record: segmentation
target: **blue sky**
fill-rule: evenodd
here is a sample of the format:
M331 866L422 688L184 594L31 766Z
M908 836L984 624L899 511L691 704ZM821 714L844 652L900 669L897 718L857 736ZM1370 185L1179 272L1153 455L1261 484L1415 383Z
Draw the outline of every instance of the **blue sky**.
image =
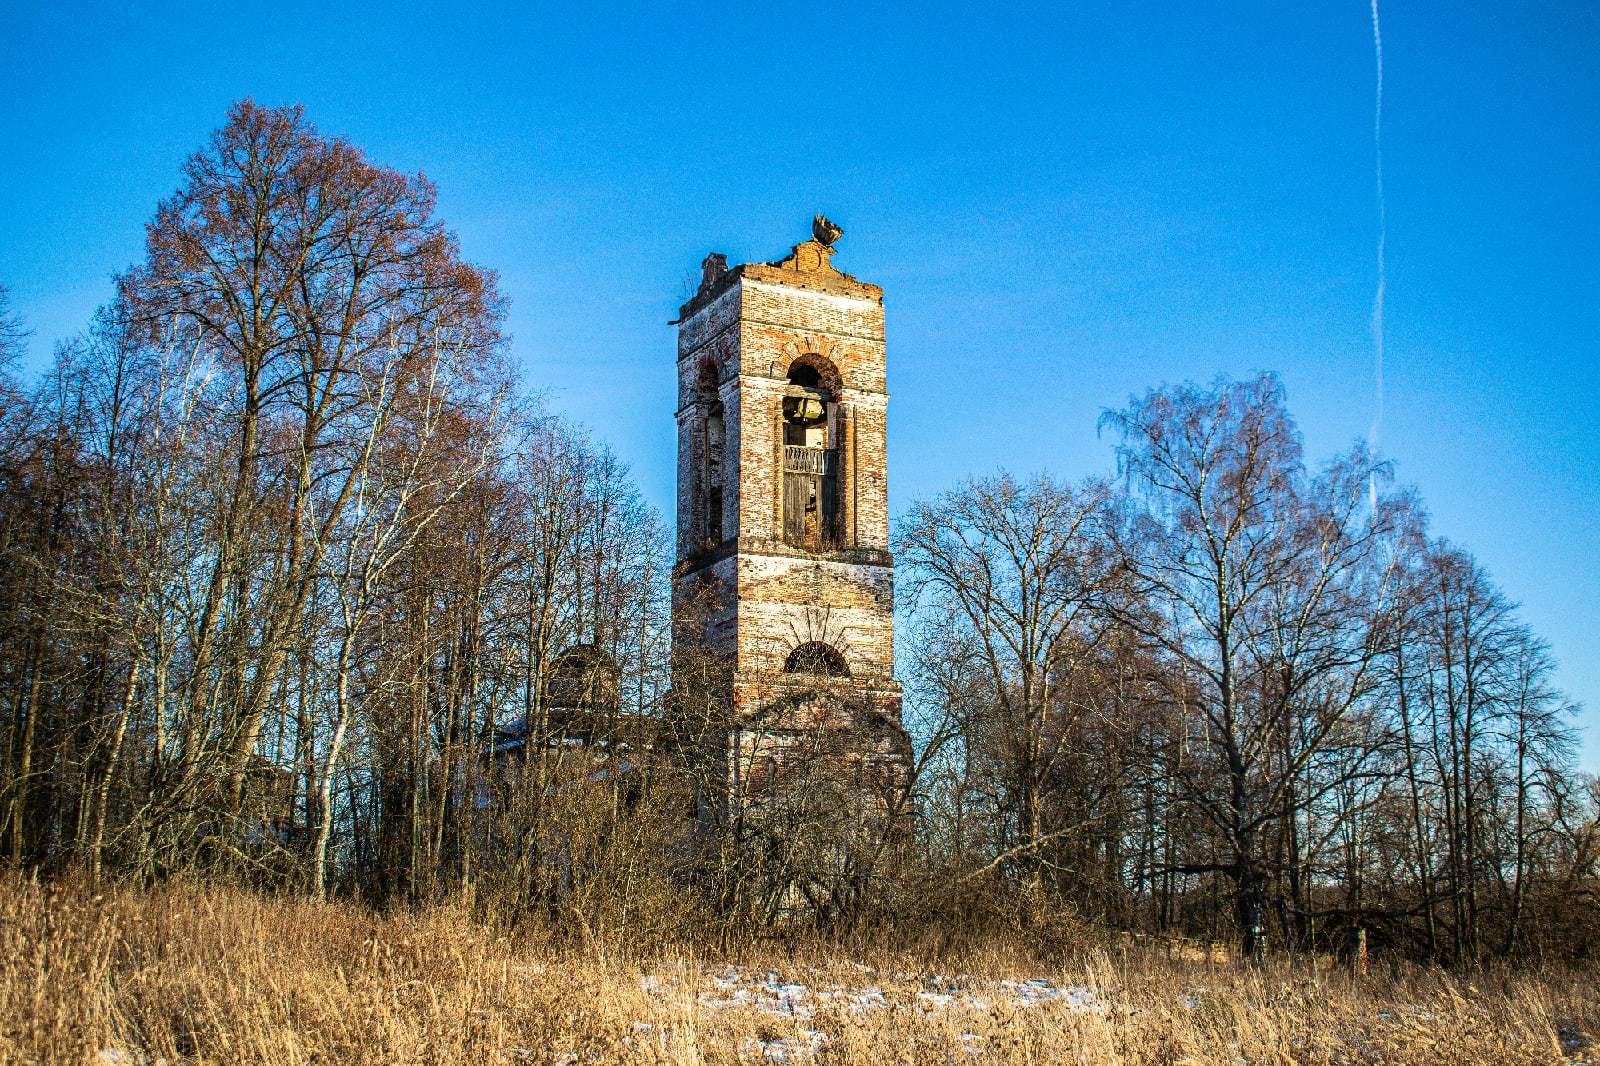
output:
M468 257L499 272L525 378L612 444L661 508L671 508L674 312L707 250L741 261L781 256L821 209L845 226L836 265L886 288L890 334L892 500L897 510L973 471L1049 469L1069 477L1111 470L1110 441L1096 435L1097 414L1156 382L1280 372L1314 457L1364 436L1375 406L1369 316L1377 242L1372 133L1374 66L1368 4L924 5L915 18L869 5L529 6L31 4L0 0L0 276L33 329L35 366L110 294L109 275L140 257L143 225L233 99L303 103L321 129L347 135L380 162L429 174ZM1600 772L1600 578L1600 63L1600 9L1592 5L1411 4L1386 7L1384 149L1388 198L1387 400L1381 447L1430 505L1436 529L1476 553L1555 648L1566 690L1588 705L1584 767Z

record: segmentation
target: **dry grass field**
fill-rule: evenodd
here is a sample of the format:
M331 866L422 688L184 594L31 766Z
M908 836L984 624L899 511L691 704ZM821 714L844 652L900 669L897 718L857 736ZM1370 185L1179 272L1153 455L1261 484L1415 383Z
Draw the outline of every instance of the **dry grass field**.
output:
M1594 975L1573 973L1450 975L1380 967L1359 981L1336 968L1171 960L1151 952L1097 953L1046 967L1006 944L956 960L855 952L848 962L820 948L756 947L719 959L666 951L647 958L597 946L579 952L499 932L450 908L384 918L344 904L315 905L266 899L226 888L177 885L146 893L116 890L98 894L11 877L0 882L0 1059L7 1063L389 1063L961 1063L1552 1063L1586 1061L1600 1022L1600 985Z

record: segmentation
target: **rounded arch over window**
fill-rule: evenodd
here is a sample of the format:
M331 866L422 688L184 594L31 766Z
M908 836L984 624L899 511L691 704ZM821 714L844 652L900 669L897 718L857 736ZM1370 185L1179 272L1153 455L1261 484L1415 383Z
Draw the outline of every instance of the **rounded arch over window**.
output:
M785 663L784 672L835 677L849 677L849 671L844 656L835 648L822 642L810 641L799 645L790 652Z
M716 362L708 357L702 359L698 367L695 383L695 387L701 399L708 401L717 401L720 382L720 370Z
M801 362L796 362L789 369L788 378L789 384L810 388L820 388L820 373L814 366Z
M843 385L840 372L833 362L824 356L816 353L804 353L794 357L785 368L786 379L791 384L809 388L815 388L835 392Z

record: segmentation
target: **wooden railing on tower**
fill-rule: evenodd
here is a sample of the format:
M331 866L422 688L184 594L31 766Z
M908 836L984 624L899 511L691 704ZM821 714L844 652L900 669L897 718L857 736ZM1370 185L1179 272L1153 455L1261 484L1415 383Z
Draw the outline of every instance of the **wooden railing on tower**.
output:
M788 543L809 551L831 550L838 542L838 455L835 449L790 445L785 445L783 451L783 536Z
M828 476L835 472L836 452L832 449L788 445L784 446L784 472L789 473L816 476Z

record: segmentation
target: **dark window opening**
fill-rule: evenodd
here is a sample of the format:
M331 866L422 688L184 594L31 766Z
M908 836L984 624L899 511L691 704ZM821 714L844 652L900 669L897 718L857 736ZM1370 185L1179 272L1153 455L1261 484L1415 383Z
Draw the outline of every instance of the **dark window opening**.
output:
M723 539L723 492L721 486L712 488L708 494L707 501L707 541L713 546L720 544Z
M790 367L788 374L788 380L790 384L808 388L820 388L821 379L820 372L816 367L803 363L796 363Z
M723 459L725 435L722 404L713 401L707 413L704 426L704 462L701 474L702 501L704 506L703 522L704 546L714 547L720 544L724 538L723 513L723 486L724 480Z
M848 677L849 673L844 657L838 650L824 643L813 641L798 645L788 656L784 668L785 672L836 677Z

